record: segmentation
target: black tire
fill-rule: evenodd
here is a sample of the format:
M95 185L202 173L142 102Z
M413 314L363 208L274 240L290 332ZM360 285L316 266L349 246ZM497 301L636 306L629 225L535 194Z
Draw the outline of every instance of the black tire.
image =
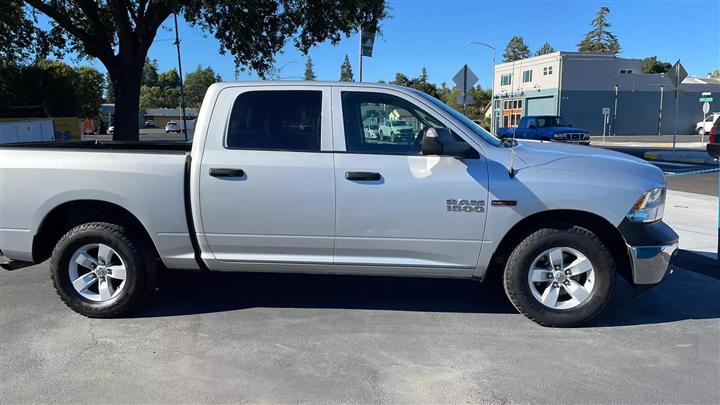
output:
M146 301L154 287L156 268L156 263L152 250L139 238L129 233L124 227L114 224L99 222L93 222L80 225L73 228L62 237L54 248L50 261L50 268L53 284L58 295L66 305L76 312L88 317L99 318L107 318L120 317L130 313ZM126 275L125 284L116 297L104 302L91 301L78 293L72 285L69 274L69 262L74 253L83 246L91 243L100 243L110 246L120 257L126 266Z
M504 285L507 296L518 311L531 320L543 326L574 326L587 322L603 310L611 298L615 288L616 264L611 253L604 243L594 234L588 230L577 226L539 229L528 236L518 244L508 259L504 274ZM544 305L534 297L529 285L528 278L530 268L535 258L552 247L568 247L583 253L591 261L595 274L594 286L587 299L581 304L571 309L557 310Z
M705 134L705 131L703 127L696 129L696 134L702 136L706 135Z

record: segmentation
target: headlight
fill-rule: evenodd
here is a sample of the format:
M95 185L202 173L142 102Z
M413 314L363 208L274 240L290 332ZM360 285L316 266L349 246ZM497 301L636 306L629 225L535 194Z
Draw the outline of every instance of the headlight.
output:
M660 220L663 216L666 192L666 188L657 188L645 192L637 201L627 215L627 218L634 222L648 223Z

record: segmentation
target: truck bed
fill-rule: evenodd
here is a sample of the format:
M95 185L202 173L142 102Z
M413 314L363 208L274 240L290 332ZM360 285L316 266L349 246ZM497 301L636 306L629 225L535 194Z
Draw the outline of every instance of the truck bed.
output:
M106 142L84 141L80 142L43 142L0 145L0 238L2 250L8 257L12 254L19 260L31 260L32 242L44 218L55 208L80 201L98 201L120 207L131 213L144 225L167 266L174 268L195 267L194 254L189 235L185 209L185 183L186 161L190 144L175 142Z
M46 149L69 150L101 150L134 151L163 152L189 152L192 146L192 142L178 141L106 141L95 140L91 141L50 141L0 144L0 149L10 148L13 149Z

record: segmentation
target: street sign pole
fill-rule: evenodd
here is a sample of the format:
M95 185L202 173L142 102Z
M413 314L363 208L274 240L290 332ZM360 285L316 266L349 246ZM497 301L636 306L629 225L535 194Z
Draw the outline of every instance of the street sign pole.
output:
M460 104L463 104L463 114L467 114L467 104L473 102L472 97L468 95L469 89L473 88L474 84L478 81L478 77L472 72L466 63L458 72L453 78L453 82L460 88L462 93L456 101Z
M675 110L673 128L673 150L677 149L676 148L676 142L678 122L679 96L679 86L682 81L687 77L687 72L681 64L679 59L673 66L670 71L667 72L665 76L669 78L674 82L675 86Z

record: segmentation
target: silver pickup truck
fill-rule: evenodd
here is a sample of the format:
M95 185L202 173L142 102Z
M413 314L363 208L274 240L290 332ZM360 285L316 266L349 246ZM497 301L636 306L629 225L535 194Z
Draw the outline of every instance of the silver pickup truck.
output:
M0 251L10 269L50 259L52 279L59 296L71 309L90 317L117 317L136 309L151 293L159 268L210 271L278 272L460 278L482 280L494 272L502 277L508 297L519 311L541 325L564 326L585 322L604 309L614 290L616 275L624 276L638 290L659 283L670 271L670 262L679 238L662 220L666 188L662 171L644 161L602 149L534 141L499 140L435 98L408 88L376 84L313 82L250 82L212 84L201 107L192 144L95 142L19 144L0 146ZM393 117L405 121L415 132L413 137L366 137L365 130Z

